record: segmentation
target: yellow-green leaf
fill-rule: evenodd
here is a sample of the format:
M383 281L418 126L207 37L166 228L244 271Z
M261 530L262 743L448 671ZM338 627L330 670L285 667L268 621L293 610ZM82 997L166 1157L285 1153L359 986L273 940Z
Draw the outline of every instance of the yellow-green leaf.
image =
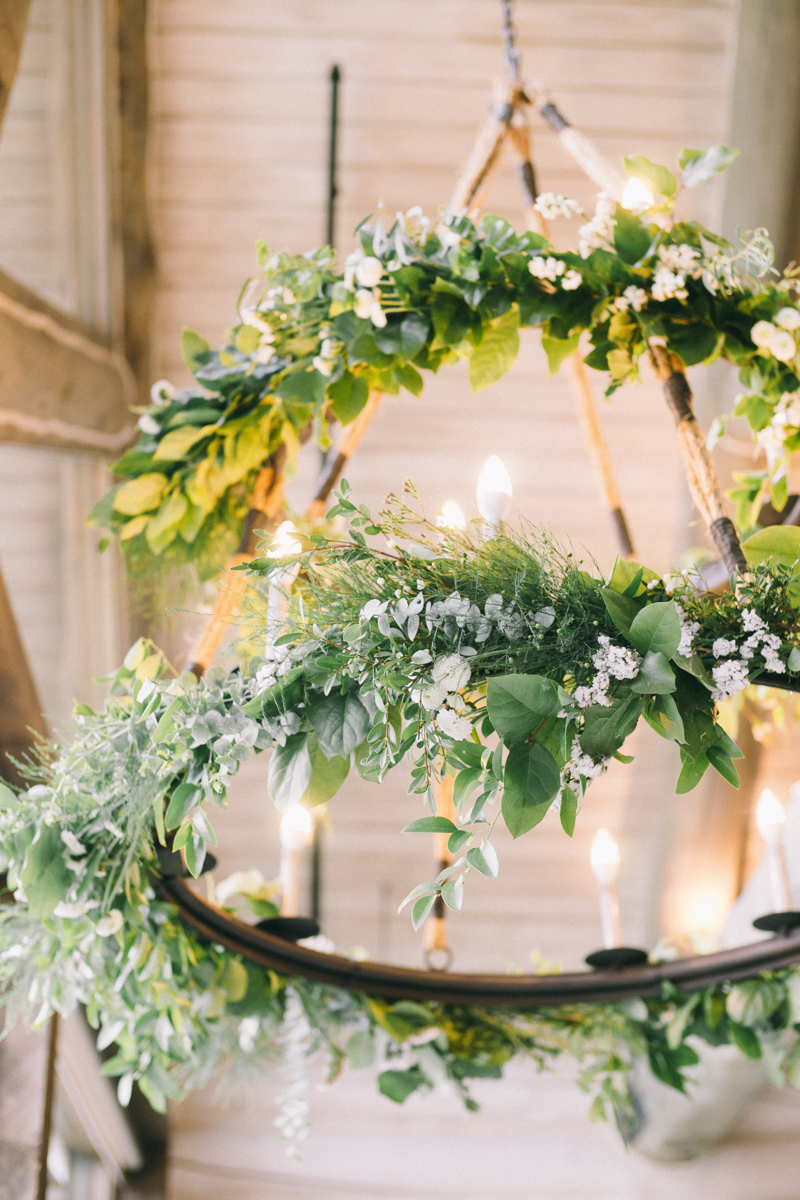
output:
M191 426L183 426L170 431L160 442L153 456L155 460L168 461L177 461L184 457L189 449L198 441L216 431L216 425L208 425L198 428Z
M513 366L519 350L519 311L515 304L508 312L497 318L485 329L480 343L471 355L469 362L469 376L472 390L476 392L489 386L498 380Z
M117 493L114 502L115 510L127 515L135 516L153 509L159 505L168 482L166 476L160 473L146 473L124 484Z
M151 518L146 531L147 543L155 554L161 553L171 542L177 536L179 524L187 511L188 505L186 497L180 492L173 492L166 499L157 513Z
M744 542L743 548L749 565L754 566L772 559L785 566L793 566L800 553L800 528L793 526L771 526L757 532Z
M120 540L127 540L141 533L146 527L151 517L147 514L143 514L133 518L124 525L120 533Z

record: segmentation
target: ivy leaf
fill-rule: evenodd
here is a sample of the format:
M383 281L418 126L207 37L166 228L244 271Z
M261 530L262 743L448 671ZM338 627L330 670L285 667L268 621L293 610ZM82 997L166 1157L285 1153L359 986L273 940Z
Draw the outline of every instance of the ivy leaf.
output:
M532 675L513 674L490 679L487 685L487 707L492 724L501 737L510 740L526 738L544 718L556 715L562 706L556 683L542 676Z
M373 334L376 345L383 352L406 360L414 358L426 343L430 332L430 323L424 314L412 311L398 316L389 316L386 326L381 329L376 329Z
M564 339L542 336L541 343L547 356L549 377L556 374L565 360L572 354L577 351L582 330L578 329L568 338Z
M550 752L538 743L513 747L509 753L505 766L502 814L506 825L514 838L520 837L543 819L560 787L560 771Z
M633 155L624 157L624 167L627 174L640 180L653 194L672 197L678 189L678 181L670 170L664 166L656 163L643 155Z
M740 153L738 149L716 144L706 151L686 148L680 151L678 161L682 171L684 184L688 187L694 187L710 178L713 174L727 169Z
M645 655L649 652L659 653L669 660L676 651L681 639L681 624L674 601L652 603L640 611L631 623L628 635L630 641L641 654Z
M357 417L367 403L369 392L368 381L362 376L357 376L346 370L339 379L327 386L327 393L331 408L343 426L348 424Z
M406 1070L385 1070L378 1077L378 1085L380 1093L396 1103L401 1104L416 1090L427 1082L420 1068L416 1065Z
M519 349L519 311L515 304L506 313L495 319L484 329L482 339L469 358L469 377L473 392L482 390L499 380L514 365Z
M311 777L311 762L308 747L308 736L303 732L288 737L285 746L275 748L270 759L268 774L268 790L278 812L285 813L298 803L308 788Z
M638 674L631 686L632 691L639 694L656 694L661 695L673 692L676 687L675 675L669 664L668 660L663 653L649 650L640 666Z
M642 610L640 605L632 598L609 588L605 587L600 589L601 594L610 617L617 628L625 637L629 636L631 625Z
M65 848L61 839L59 826L42 825L38 839L29 847L20 879L27 898L30 914L42 922L51 916L56 906L66 895L73 878L64 861Z
M440 833L446 833L451 834L458 831L458 827L449 818L442 816L431 816L417 819L408 824L403 828L402 832Z
M308 702L307 714L317 736L320 748L327 757L347 757L365 740L371 724L370 715L356 692L350 690L345 697L339 692L317 697Z
M311 766L310 780L306 791L301 799L307 807L314 807L325 803L338 793L348 774L350 767L349 758L340 756L327 757L319 745L317 737L313 734L309 736L307 745Z
M800 527L775 525L760 530L744 541L743 547L748 564L754 566L772 559L779 564L789 567L793 566L800 554Z

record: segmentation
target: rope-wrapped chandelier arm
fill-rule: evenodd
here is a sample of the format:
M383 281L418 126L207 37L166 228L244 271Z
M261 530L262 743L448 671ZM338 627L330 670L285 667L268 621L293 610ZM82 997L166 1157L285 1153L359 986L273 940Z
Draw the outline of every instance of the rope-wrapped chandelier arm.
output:
M800 961L800 932L713 954L619 970L532 976L461 974L407 968L372 962L356 962L338 955L321 953L262 932L208 904L180 878L165 878L158 885L162 898L176 905L183 920L200 933L254 963L277 972L385 999L495 1007L531 1008L586 1003L607 1003L635 997L657 997L666 981L685 991L756 976L764 971L786 967Z

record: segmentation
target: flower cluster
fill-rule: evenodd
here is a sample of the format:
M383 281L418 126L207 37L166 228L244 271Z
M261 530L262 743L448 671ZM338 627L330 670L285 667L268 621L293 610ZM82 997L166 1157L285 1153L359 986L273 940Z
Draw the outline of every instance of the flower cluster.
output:
M567 291L574 290L581 286L583 280L581 274L572 268L567 271L565 262L552 256L542 256L533 257L528 264L529 273L535 278L551 283L555 283L560 279L562 288Z
M582 258L587 259L594 249L608 249L613 240L614 235L616 204L607 194L600 192L597 198L594 217L579 228L579 251Z
M623 680L636 678L642 658L633 650L612 644L608 636L600 635L598 639L599 649L593 654L592 659L597 672L590 684L576 688L574 695L575 700L580 708L587 708L594 703L608 708L612 704L608 694L611 679Z
M569 218L580 210L577 202L561 194L555 194L551 192L544 192L539 194L534 204L535 210L540 213L545 220L554 220L560 218Z

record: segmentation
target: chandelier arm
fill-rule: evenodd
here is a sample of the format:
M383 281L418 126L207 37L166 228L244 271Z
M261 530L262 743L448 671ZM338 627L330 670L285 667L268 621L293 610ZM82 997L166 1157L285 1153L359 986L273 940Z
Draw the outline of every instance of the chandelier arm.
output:
M371 962L356 962L342 956L317 952L258 930L208 904L180 878L164 878L156 884L163 899L177 906L181 918L199 933L256 964L276 972L385 999L508 1008L539 1008L576 1004L609 1003L635 997L649 998L660 995L665 982L686 992L755 976L764 971L783 968L800 961L800 931L718 953L614 971L579 972L559 975L520 976L447 973L434 970L421 970Z

